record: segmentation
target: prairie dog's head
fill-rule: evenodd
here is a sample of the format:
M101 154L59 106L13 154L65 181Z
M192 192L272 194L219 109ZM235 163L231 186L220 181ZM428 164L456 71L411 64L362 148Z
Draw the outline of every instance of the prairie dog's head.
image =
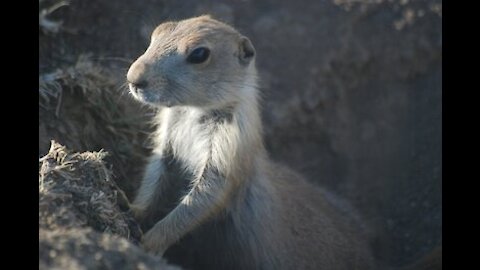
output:
M152 34L150 44L145 53L132 64L127 74L129 89L135 98L145 103L155 106L167 106L186 105L204 107L218 106L238 102L242 97L242 91L250 91L254 84L256 75L254 66L255 50L249 39L243 36L231 27L208 16L201 16L181 21L161 23Z

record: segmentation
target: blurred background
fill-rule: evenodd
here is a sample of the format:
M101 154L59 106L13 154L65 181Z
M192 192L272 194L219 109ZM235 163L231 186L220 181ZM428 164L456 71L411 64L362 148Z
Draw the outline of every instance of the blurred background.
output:
M129 66L148 46L151 31L161 22L208 14L228 23L250 38L256 49L262 96L262 116L265 127L265 141L272 158L295 169L311 181L327 187L350 200L372 226L374 234L373 246L376 258L391 265L401 265L414 261L442 243L442 2L435 0L295 0L182 1L166 0L81 0L59 1L39 0L40 111L39 128L40 156L46 155L52 138L76 151L98 150L102 148L111 153L107 160L119 185L131 199L138 184L139 176L148 148L145 136L153 129L148 123L152 113L135 102L126 94L125 77Z

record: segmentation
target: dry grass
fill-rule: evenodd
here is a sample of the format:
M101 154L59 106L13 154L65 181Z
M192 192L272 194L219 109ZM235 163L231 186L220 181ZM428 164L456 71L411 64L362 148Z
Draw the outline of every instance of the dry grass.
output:
M52 141L50 152L39 160L39 183L40 227L52 230L65 228L89 226L100 232L106 232L119 235L136 242L140 239L141 233L140 229L128 210L128 199L111 178L111 171L105 166L104 159L108 154L103 151L95 152L71 153L62 145Z
M68 151L66 147L52 141L48 154L39 159L39 269L139 269L178 270L182 268L170 265L162 258L148 254L137 245L142 234L139 226L132 217L128 207L128 200L113 180L111 172L105 165L105 158L109 155L105 151L77 153Z

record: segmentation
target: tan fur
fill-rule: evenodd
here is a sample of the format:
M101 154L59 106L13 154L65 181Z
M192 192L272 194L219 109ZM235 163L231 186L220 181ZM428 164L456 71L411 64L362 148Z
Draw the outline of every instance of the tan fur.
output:
M159 109L157 120L159 127L154 136L156 147L145 172L144 179L132 207L136 215L149 230L143 237L143 246L149 251L162 255L168 249L167 255L180 254L194 261L189 265L185 260L176 260L191 267L213 269L372 269L370 254L360 232L356 227L358 223L347 209L342 209L338 199L325 191L308 183L298 175L270 161L263 145L255 64L255 51L249 40L231 27L206 16L202 16L182 21L163 23L153 32L150 47L132 65L127 76L134 97ZM212 53L205 63L195 64L187 63L185 59L192 50L201 46L209 48Z

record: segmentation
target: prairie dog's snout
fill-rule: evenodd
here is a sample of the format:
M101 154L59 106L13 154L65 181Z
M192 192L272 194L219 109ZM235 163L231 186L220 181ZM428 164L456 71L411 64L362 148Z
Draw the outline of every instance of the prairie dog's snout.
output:
M143 90L147 87L148 87L148 80L146 74L146 70L147 68L144 62L136 60L131 66L127 74L127 80L129 88L132 94L138 97L139 94L142 94Z
M141 61L137 61L132 64L127 74L127 81L131 90L135 90L139 88L143 88L147 87L148 83L147 79L145 75L146 71L146 65Z
M152 61L151 57L143 55L132 64L129 69L127 75L127 81L130 92L136 99L144 103L152 105L163 105L168 107L172 105L172 96L169 96L168 89L165 84L166 80L162 75L162 72L158 68L156 63Z

